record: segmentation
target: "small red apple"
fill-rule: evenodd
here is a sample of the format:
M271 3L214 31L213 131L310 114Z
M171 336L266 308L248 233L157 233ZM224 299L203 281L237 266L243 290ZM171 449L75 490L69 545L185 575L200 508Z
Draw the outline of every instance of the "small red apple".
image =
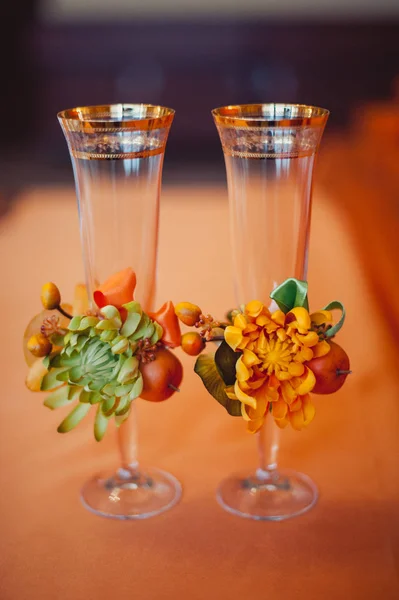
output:
M350 365L349 358L343 348L334 342L329 341L330 351L325 355L321 357L315 358L305 364L314 372L316 380L316 384L311 392L318 394L332 394L342 387L350 371Z
M183 368L180 361L173 352L165 348L162 348L157 351L155 360L145 363L140 366L140 370L142 374L144 386L140 398L153 402L160 402L165 400L172 396L179 387L181 383L183 375Z

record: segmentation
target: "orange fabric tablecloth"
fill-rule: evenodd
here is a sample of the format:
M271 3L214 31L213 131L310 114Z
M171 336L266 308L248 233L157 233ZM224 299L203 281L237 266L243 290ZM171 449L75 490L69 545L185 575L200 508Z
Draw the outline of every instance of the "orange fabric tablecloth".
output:
M38 308L41 282L56 280L66 298L82 275L77 216L73 188L44 188L27 191L0 225L2 399L0 405L1 492L0 497L1 600L87 600L109 598L150 600L175 598L232 600L253 597L274 599L392 599L399 598L398 447L399 382L396 349L388 331L389 320L378 309L378 299L369 283L367 262L359 263L348 224L334 206L334 198L327 189L316 187L311 241L309 278L312 306L318 307L333 299L343 300L349 315L339 340L350 354L354 375L335 397L316 397L317 416L311 426L301 433L285 430L281 438L280 464L308 473L319 486L320 498L316 507L306 515L280 523L254 522L227 514L215 502L215 489L220 479L232 471L256 466L256 444L240 419L231 418L208 396L192 369L193 359L184 355L185 378L180 395L159 406L139 401L141 463L168 469L182 480L185 496L174 510L143 522L120 522L98 518L82 509L78 496L81 483L99 469L117 466L116 444L112 431L100 445L92 439L91 422L83 422L74 432L62 437L55 432L63 411L50 412L42 407L42 398L24 389L25 367L21 353L21 338L25 324ZM217 316L234 303L229 253L226 191L223 187L165 187L162 200L158 290L160 299L192 300Z

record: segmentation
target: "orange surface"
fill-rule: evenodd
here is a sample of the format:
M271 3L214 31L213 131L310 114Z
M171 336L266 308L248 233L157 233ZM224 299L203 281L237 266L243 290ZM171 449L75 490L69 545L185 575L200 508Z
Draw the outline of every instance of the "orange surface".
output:
M170 470L184 482L184 498L174 510L143 522L120 522L98 518L84 510L77 496L82 482L96 471L117 465L116 439L112 430L100 445L93 440L91 422L83 422L76 430L62 437L55 430L64 412L50 412L41 406L41 397L26 390L23 382L26 372L21 351L22 332L31 315L40 308L39 294L42 281L56 281L67 300L82 272L74 189L46 188L27 191L0 225L1 332L2 400L0 404L1 450L0 539L1 600L90 600L106 598L151 600L188 599L236 600L249 598L290 599L397 599L399 595L399 495L398 464L399 382L396 347L389 329L392 315L382 311L377 288L371 284L379 247L369 247L371 271L366 250L362 251L347 214L325 176L315 190L309 273L311 307L319 307L334 299L343 300L349 316L339 339L350 355L354 374L335 397L316 397L316 418L306 431L283 430L279 463L308 473L320 487L318 506L304 516L281 523L254 522L228 515L215 503L214 490L223 475L256 465L255 438L246 433L243 420L231 418L207 394L192 369L193 358L181 356L186 369L181 394L160 405L139 401L141 462ZM165 188L162 199L158 302L191 300L216 316L234 304L229 254L226 191L224 187Z

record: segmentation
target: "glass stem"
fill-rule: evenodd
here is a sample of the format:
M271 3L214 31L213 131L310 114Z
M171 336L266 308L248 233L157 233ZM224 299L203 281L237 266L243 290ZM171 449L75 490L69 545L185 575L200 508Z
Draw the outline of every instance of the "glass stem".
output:
M136 401L133 401L131 407L130 415L120 426L117 431L118 444L121 468L124 471L133 472L138 471L139 464L138 461L138 435L137 412L137 405Z
M258 439L259 466L257 472L257 474L264 477L277 469L277 460L279 445L280 430L276 425L271 415L269 414L257 435Z

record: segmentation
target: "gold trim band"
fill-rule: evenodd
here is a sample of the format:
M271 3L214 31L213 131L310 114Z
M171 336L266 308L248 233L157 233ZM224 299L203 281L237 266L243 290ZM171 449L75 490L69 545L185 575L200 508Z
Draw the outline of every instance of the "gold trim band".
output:
M115 160L128 159L143 158L147 158L151 156L155 156L163 153L164 148L160 147L152 150L146 150L141 152L111 153L94 153L90 152L78 151L71 149L71 153L74 158L90 160Z
M212 114L216 124L223 127L242 128L255 130L269 128L281 128L323 127L326 123L329 115L329 111L323 108L300 104L288 104L270 103L268 104L257 104L231 105L218 108L212 110Z
M171 126L174 116L175 110L165 107L147 104L114 104L112 105L103 105L78 107L61 111L57 116L62 126L66 131L90 133L120 131L148 131L156 129L167 128Z

